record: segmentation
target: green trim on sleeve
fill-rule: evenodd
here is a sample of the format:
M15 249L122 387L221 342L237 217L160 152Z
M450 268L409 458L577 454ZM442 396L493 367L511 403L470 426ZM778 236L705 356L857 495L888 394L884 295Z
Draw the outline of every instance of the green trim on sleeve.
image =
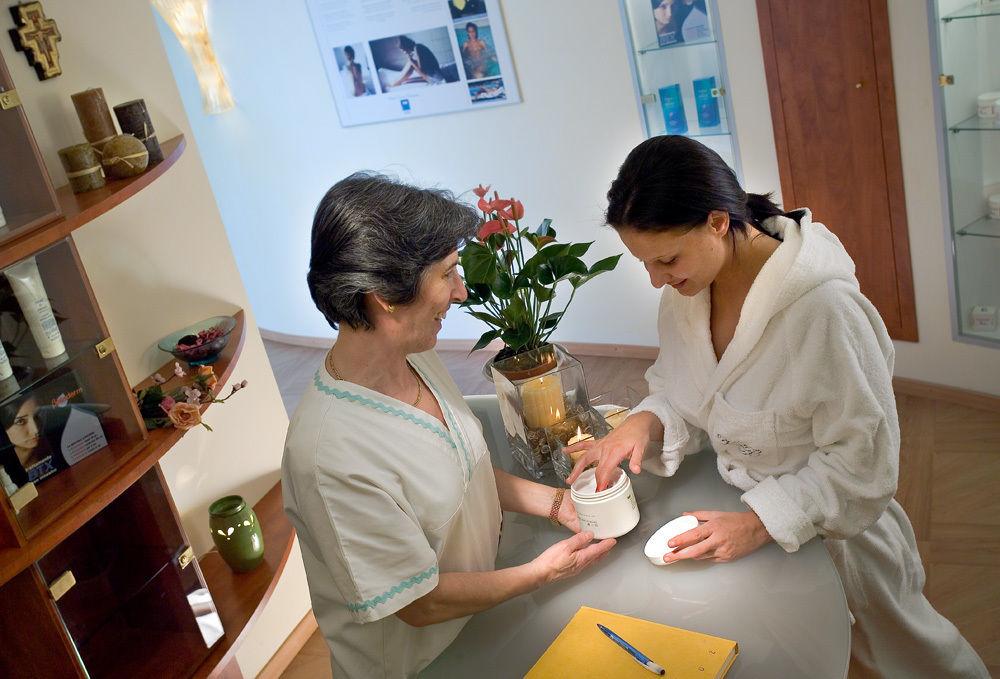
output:
M381 594L358 603L348 603L348 609L353 612L369 610L385 603L397 595L430 578L438 572L438 565L435 565L421 572L414 576L403 581L387 590Z

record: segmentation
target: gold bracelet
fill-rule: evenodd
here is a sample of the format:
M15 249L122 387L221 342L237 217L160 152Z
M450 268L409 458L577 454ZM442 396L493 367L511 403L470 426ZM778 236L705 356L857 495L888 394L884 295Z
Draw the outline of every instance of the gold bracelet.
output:
M562 526L558 519L559 512L566 490L565 488L558 488L555 493L549 514L549 519L554 526Z

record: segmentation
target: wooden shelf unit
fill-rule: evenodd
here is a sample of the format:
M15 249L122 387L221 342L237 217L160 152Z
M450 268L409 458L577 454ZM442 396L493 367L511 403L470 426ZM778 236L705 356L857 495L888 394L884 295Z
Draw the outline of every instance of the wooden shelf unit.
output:
M38 495L16 513L6 493L0 492L0 634L7 640L0 656L0 677L85 677L90 669L106 676L155 676L240 677L234 651L269 598L290 554L295 534L283 510L279 482L255 506L265 540L265 563L250 573L233 573L214 549L193 564L181 556L190 548L158 462L187 432L171 427L146 432L134 398L134 390L151 384L151 377L132 388L127 382L116 351L98 358L97 344L111 338L73 242L73 233L154 183L179 160L186 144L182 134L163 143L164 160L134 178L108 181L104 188L76 195L68 185L54 190L22 109L0 111L0 154L9 160L0 169L0 202L9 206L7 230L0 230L0 270L30 257L35 259L68 351L58 362L43 362L32 335L0 329L18 352L15 392L0 399L0 405L13 407L21 418L30 399L46 405L38 389L65 374L102 408L101 421L109 445L37 482ZM239 309L229 343L214 366L217 377L216 395L228 384L246 341L246 315ZM199 627L203 621L189 596L204 596L206 587L223 628L216 642ZM50 590L72 567L88 566L62 600ZM0 93L14 89L0 58ZM0 431L0 451L12 452L15 444ZM158 372L169 375L175 361L169 360ZM105 550L111 560L105 569L102 560Z

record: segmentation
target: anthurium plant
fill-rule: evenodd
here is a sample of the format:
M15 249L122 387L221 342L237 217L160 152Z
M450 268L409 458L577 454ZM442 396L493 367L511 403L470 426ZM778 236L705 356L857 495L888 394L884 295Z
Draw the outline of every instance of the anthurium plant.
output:
M480 349L499 337L506 346L498 358L503 358L539 348L547 344L551 335L565 314L579 288L593 278L616 267L621 255L604 258L589 266L582 259L594 243L558 243L550 219L544 219L536 229L521 228L525 208L520 200L500 198L495 190L492 199L486 198L491 187L480 185L474 190L483 219L476 237L468 242L459 253L469 297L461 306L472 316L487 323L491 328L480 337L472 351ZM559 287L570 291L565 305L553 307Z

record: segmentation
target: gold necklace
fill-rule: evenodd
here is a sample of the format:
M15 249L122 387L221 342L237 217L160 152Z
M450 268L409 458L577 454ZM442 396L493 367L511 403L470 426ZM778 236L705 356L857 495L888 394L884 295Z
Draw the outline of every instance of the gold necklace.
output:
M407 365L414 377L417 385L417 397L411 405L415 407L420 403L422 396L422 381L421 379L413 367L407 361ZM332 376L339 381L346 381L337 370L334 362L331 348L327 355L326 361L326 365Z

